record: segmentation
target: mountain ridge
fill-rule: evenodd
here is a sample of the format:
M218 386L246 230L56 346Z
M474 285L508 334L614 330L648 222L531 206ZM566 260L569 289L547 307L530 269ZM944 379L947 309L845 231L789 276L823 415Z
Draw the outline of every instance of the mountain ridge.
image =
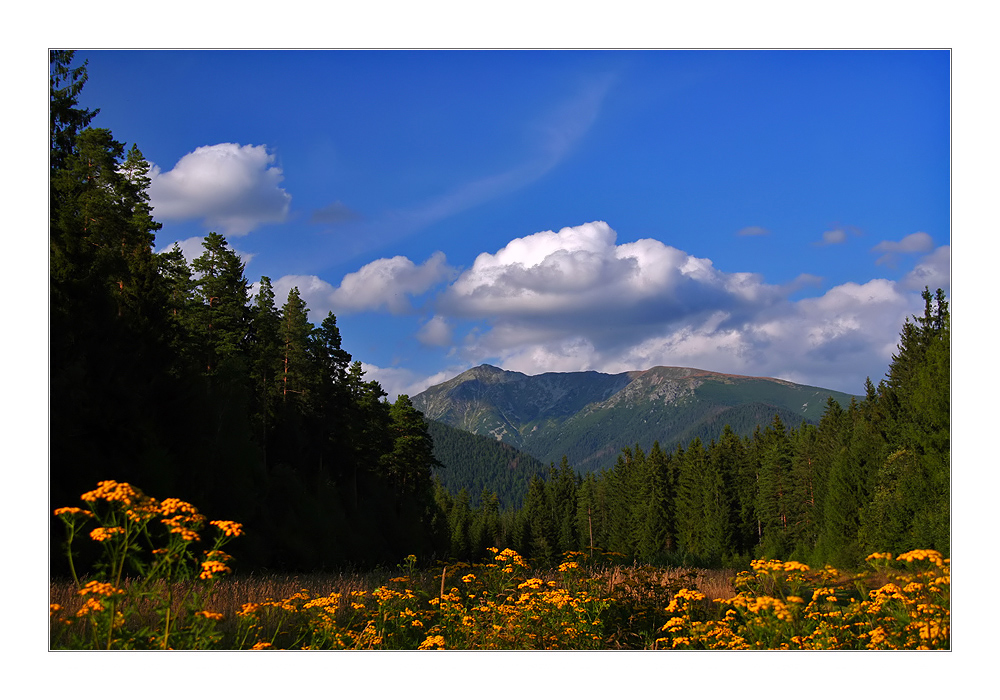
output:
M661 366L612 374L593 371L544 373L531 375L481 364L412 397L413 405L428 418L477 435L487 435L507 443L546 463L559 461L564 454L580 472L611 466L622 447L638 444L647 450L655 440L667 449L694 436L709 440L722 430L719 419L738 419L742 433L752 432L754 419L767 424L777 415L785 422L817 421L825 409L828 396L845 406L854 395L774 378L732 374L688 367Z

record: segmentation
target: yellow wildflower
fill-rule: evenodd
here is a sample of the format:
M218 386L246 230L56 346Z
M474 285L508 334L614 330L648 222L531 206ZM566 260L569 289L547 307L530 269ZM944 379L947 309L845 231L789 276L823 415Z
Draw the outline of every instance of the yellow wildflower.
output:
M245 603L237 614L241 616L246 616L254 614L260 608L260 604L254 603Z
M147 500L146 496L139 490L127 483L122 483L112 480L100 481L97 488L81 495L81 500L88 502L94 502L100 500L104 500L108 502L120 502L126 505L142 502Z
M418 649L442 649L446 648L446 645L444 637L440 635L433 635L428 637L419 645Z
M893 558L893 554L888 552L880 553L876 552L866 557L866 561L876 561L881 559L890 560Z
M237 537L243 534L242 524L232 521L227 521L217 520L210 523L223 531L223 534L228 537Z
M93 517L93 513L90 511L75 507L66 507L62 508L59 508L54 511L54 515L58 516L62 516L66 515L71 516Z
M255 643L251 650L261 650L268 649L273 645L269 642L265 642L262 641Z
M197 616L200 616L210 620L221 621L225 616L221 613L205 610L196 613Z
M103 596L123 595L125 593L122 589L114 587L112 584L100 582L93 580L86 584L83 588L78 591L78 595Z
M162 516L169 516L178 513L190 515L194 516L198 515L198 509L189 503L176 498L167 498L160 503L159 511Z
M118 534L124 534L125 530L121 527L110 527L106 528L102 527L98 527L90 532L90 537L97 542L102 542L107 540Z
M201 564L202 570L198 578L207 580L211 579L217 574L223 574L230 573L231 569L223 562L209 560L211 561L206 561Z
M911 562L925 560L939 567L944 566L944 560L938 551L926 549L928 550L914 550L900 555L896 561Z

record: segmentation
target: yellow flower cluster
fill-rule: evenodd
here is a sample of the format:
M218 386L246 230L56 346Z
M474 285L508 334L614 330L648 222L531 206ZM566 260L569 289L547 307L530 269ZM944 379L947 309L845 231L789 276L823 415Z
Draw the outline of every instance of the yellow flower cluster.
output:
M203 516L197 515L180 514L169 518L164 518L160 520L166 527L171 534L179 534L184 541L199 541L200 537L197 530L203 523Z
M123 527L96 527L90 533L90 537L97 542L102 542L112 538L116 535L126 533Z
M109 502L119 502L129 506L146 501L147 497L138 489L127 483L110 480L98 482L98 488L81 495L81 500L89 503L101 500Z
M243 528L242 524L232 521L215 520L209 523L221 530L226 537L238 537L243 535Z
M900 555L896 560L908 563L918 561L926 561L939 568L944 567L947 562L942 557L939 552L933 550L922 549L911 551Z
M83 588L78 591L78 595L85 596L85 595L94 596L99 596L108 597L116 595L124 595L125 591L110 584L93 580L88 583Z
M202 562L199 577L201 579L209 580L218 575L230 573L231 569L222 561L212 560Z
M424 650L429 649L446 649L446 643L444 637L440 635L433 635L427 637L424 641L420 643L418 649Z
M63 507L55 509L54 515L59 517L68 516L72 517L77 516L88 518L92 518L94 514L90 511L75 507Z
M209 620L220 621L224 619L224 615L221 613L206 610L202 610L195 613L196 616L199 616Z
M796 561L790 561L786 562L778 560L771 560L767 561L761 560L755 560L751 562L751 566L757 574L764 573L776 573L780 574L795 573L808 573L810 570L808 566Z

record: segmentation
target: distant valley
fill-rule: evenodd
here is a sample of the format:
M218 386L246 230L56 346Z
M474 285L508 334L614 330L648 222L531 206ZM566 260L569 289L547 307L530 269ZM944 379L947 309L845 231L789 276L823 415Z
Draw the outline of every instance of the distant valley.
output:
M559 463L564 455L578 472L584 473L613 466L622 447L638 444L647 451L656 440L668 451L697 437L706 442L718 436L727 424L736 432L747 436L759 425L768 425L777 414L786 425L795 426L803 421L816 422L823 414L829 396L846 408L853 397L849 394L770 378L731 375L691 368L660 367L616 374L589 372L547 373L531 376L482 364L411 398L413 405L429 419L471 433L499 440L539 460L542 464Z

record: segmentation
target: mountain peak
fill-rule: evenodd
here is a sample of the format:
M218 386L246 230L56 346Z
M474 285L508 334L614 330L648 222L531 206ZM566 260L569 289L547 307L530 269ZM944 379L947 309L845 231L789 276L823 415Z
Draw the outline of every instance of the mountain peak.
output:
M609 374L598 372L551 372L530 376L484 363L413 397L413 403L426 417L480 435L487 435L522 449L545 463L558 461L566 454L576 468L591 469L610 465L621 448L639 443L647 450L655 439L668 446L696 435L712 438L728 422L736 432L752 431L755 425L770 422L777 413L787 422L818 421L830 395L843 405L850 402L850 395L770 378L734 375L693 368L656 366L645 370Z

